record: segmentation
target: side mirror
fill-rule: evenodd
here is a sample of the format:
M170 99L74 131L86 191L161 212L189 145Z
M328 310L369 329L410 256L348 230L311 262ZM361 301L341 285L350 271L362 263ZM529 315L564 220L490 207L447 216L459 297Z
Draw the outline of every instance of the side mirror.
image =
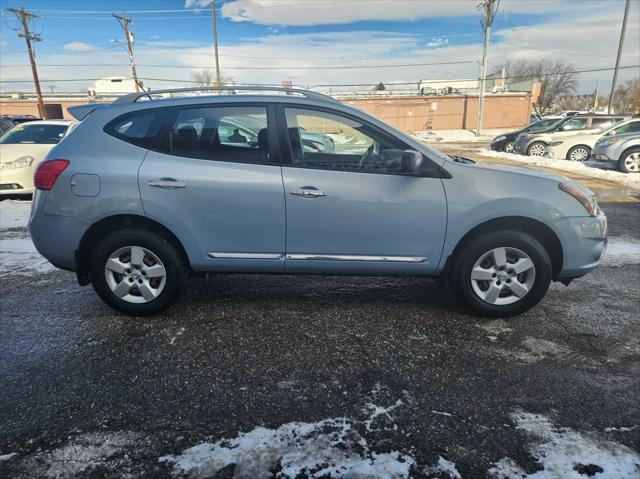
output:
M406 150L402 152L401 161L401 169L402 173L411 174L416 174L420 173L423 161L423 155L415 150Z

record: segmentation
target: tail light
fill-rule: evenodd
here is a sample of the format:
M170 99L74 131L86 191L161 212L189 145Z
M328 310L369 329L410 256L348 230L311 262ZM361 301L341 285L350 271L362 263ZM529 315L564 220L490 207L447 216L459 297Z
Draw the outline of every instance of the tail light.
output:
M37 169L34 176L34 184L36 189L41 190L51 190L60 174L65 170L70 163L68 160L56 159L42 162Z

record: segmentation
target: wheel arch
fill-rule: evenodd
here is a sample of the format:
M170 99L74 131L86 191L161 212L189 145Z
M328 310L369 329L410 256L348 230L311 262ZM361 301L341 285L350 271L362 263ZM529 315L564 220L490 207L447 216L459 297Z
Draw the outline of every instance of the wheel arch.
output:
M494 218L477 225L470 230L459 240L446 261L444 269L444 274L448 275L453 260L459 252L467 244L475 238L484 233L504 229L517 231L529 234L538 240L547 251L552 263L552 269L554 278L559 274L563 266L564 254L561 241L557 235L549 226L538 220L529 217L521 216L504 216L502 217Z
M103 218L96 222L88 228L82 237L76 252L76 265L78 282L83 285L88 284L91 280L88 265L89 256L96 242L107 234L118 229L136 227L152 231L161 235L175 247L178 253L189 267L191 267L188 256L184 247L181 242L174 233L165 226L158 222L143 216L131 214L118 214Z
M640 152L640 145L631 145L623 150L620 154L617 160L618 161L619 161L625 157L630 151L635 150L639 150Z
M579 147L583 147L588 151L589 155L590 155L593 149L593 147L592 147L587 144L579 143L570 147L566 155L566 159L569 160L570 158L571 151Z

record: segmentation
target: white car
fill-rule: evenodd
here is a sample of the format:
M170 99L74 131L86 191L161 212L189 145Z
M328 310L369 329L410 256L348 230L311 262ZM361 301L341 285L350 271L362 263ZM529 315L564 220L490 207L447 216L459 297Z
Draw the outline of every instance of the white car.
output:
M558 159L564 159L572 161L584 161L588 160L597 141L601 138L606 138L611 136L629 133L636 133L640 132L640 119L632 119L617 123L608 129L595 132L588 131L555 139L548 145L545 152L545 156Z
M37 166L51 149L56 144L68 133L77 122L65 120L45 120L29 122L21 124L6 132L0 138L0 194L28 195L34 192L33 174Z

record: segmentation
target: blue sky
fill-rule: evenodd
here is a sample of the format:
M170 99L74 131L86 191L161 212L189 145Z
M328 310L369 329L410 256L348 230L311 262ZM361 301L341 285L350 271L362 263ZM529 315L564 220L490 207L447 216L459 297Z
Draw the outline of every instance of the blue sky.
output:
M237 82L279 83L286 78L303 85L350 84L378 82L415 82L427 78L435 79L477 76L481 52L482 32L475 0L218 0L218 25L222 69ZM135 55L139 74L153 88L186 85L195 71L213 66L211 22L209 0L21 0L0 0L1 8L22 6L41 16L31 24L33 31L42 35L43 41L36 45L40 74L46 89L53 85L56 91L82 91L90 87L93 79L108 75L129 75L126 52L110 39L122 39L122 32L110 12L125 13L134 20ZM492 67L506 60L541 59L572 61L579 68L607 68L614 65L624 0L502 0L494 24L489 61ZM29 83L6 83L30 78L24 43L11 29L16 23L12 15L3 10L0 26L0 65L3 90L32 89ZM622 64L640 64L640 1L633 0ZM611 72L592 72L581 76L581 90L591 90L599 79L603 89L610 83ZM639 75L639 69L622 72L622 80ZM419 66L393 67L415 63Z

